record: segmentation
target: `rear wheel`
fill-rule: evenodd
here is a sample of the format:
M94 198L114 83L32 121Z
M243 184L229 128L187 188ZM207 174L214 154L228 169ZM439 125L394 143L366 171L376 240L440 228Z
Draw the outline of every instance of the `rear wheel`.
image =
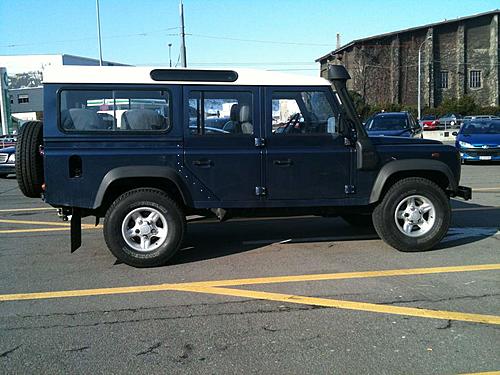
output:
M41 122L35 121L31 121L26 123L21 127L16 146L16 160L15 164L17 181L20 189L25 196L32 198L40 197L43 191L42 186L44 181L43 162L43 157L41 154L41 148L43 145L43 126Z
M110 251L121 261L129 265L137 267L147 267L164 265L178 250L183 240L186 224L185 217L181 209L174 200L169 197L161 190L149 188L143 188L130 191L118 197L108 210L104 221L104 237Z
M451 210L449 200L443 189L433 182L427 179L414 177L401 180L392 186L387 192L382 201L375 209L372 216L375 229L381 238L389 245L403 252L412 252L429 250L442 240L449 228L451 217Z

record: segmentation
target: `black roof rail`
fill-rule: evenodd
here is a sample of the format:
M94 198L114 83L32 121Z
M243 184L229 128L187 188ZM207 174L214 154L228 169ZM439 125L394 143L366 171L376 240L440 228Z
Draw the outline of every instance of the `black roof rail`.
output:
M235 82L238 78L237 72L230 70L204 70L182 69L153 69L150 74L151 78L155 81L181 81L204 82Z

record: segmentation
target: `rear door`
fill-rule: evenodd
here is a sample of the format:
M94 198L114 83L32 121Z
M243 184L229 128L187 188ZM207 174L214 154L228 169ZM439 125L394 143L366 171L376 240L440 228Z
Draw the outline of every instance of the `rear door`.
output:
M212 86L185 86L184 91L184 125L185 129L184 146L184 164L204 186L199 189L207 189L215 200L224 202L226 207L252 205L260 198L256 195L255 188L261 186L261 176L262 149L255 147L255 138L261 137L260 119L258 114L259 92L256 87Z
M328 200L344 198L351 183L351 169L354 153L352 147L344 145L344 138L339 129L339 116L331 90L327 87L292 88L288 87L272 87L266 89L266 144L265 175L268 200L277 200L304 201L303 203L323 205Z

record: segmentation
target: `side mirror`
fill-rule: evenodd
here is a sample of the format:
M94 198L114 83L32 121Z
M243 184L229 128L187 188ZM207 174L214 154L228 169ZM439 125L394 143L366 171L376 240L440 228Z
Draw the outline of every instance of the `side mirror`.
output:
M454 131L456 132L452 132L453 137L454 136L457 136L458 134L458 132Z

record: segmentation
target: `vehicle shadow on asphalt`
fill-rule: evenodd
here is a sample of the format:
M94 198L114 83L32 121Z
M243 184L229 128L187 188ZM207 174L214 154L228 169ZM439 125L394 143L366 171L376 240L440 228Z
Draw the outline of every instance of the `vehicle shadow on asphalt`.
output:
M287 244L371 240L379 238L373 228L367 228L352 227L339 218L302 217L298 218L281 218L243 219L222 223L212 220L196 220L189 223L186 237L182 250L169 262L173 264L182 264L226 256L254 250L275 243ZM446 237L435 247L429 251L441 251L455 247L479 241L496 235L500 226L500 209L494 209L474 203L452 200L452 208L458 210L453 212L451 227Z

